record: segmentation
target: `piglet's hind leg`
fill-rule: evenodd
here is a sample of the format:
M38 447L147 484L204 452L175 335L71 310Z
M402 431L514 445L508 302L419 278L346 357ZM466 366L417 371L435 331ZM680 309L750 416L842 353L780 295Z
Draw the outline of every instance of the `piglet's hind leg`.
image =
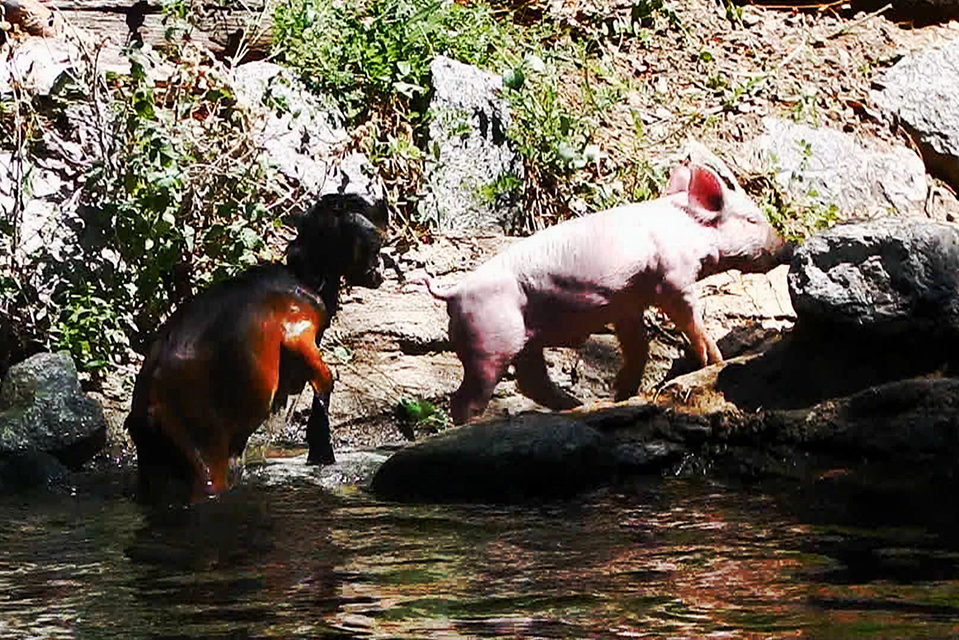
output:
M647 362L649 350L648 339L643 322L642 312L637 316L620 320L615 323L616 334L619 341L624 363L616 376L614 400L618 402L626 400L636 394L640 386Z
M553 381L549 379L542 348L527 347L516 358L514 362L518 388L523 395L542 405L554 410L564 410L573 408L581 405L581 401L556 385Z

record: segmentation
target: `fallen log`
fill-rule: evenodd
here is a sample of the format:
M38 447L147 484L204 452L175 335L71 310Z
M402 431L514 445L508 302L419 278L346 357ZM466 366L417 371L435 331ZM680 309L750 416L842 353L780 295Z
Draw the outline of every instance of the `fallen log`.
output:
M263 58L269 54L272 36L272 17L275 0L254 0L248 3L214 4L203 5L195 2L190 7L182 36L207 48L219 58L233 58L236 62ZM68 27L80 28L117 44L140 41L154 46L163 46L178 27L171 18L163 14L160 1L153 0L59 0L50 4L61 14Z
M16 28L25 33L36 36L55 36L62 28L62 18L46 5L38 0L1 0L0 5L0 18L12 28Z

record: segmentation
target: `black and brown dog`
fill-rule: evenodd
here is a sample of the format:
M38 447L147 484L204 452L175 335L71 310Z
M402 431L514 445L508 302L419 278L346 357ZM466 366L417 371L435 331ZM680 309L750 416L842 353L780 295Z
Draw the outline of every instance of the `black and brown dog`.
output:
M382 211L358 196L333 194L322 197L297 223L297 236L288 249L286 264L270 264L253 267L238 277L216 284L179 308L163 325L136 379L131 412L125 423L137 450L141 495L148 500L187 498L192 501L227 490L232 484L236 459L243 451L250 435L291 394L300 392L308 381L313 386L313 401L307 428L308 462L331 463L334 459L330 438L328 409L333 377L320 355L319 341L337 307L341 280L347 284L375 288L382 282L379 254L382 239L370 219L380 219Z

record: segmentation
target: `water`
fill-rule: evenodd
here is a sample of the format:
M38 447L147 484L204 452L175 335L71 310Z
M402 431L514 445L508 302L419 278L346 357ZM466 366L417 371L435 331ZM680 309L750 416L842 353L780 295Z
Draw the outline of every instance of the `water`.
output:
M113 486L81 486L73 496L44 494L0 500L0 638L323 638L327 637L760 638L937 638L959 635L959 517L950 501L835 491L788 485L727 486L702 480L649 479L560 504L524 506L388 505L349 487L334 491L300 482L275 486L253 479L223 498L188 509L146 510Z

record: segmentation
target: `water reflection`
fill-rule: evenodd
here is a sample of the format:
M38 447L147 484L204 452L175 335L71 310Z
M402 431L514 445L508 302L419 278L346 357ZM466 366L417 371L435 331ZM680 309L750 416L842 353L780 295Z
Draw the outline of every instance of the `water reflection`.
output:
M0 638L69 638L578 637L945 637L959 632L959 541L956 515L937 514L925 521L916 509L908 519L886 507L881 516L859 513L862 495L798 493L794 487L725 487L703 481L654 479L564 504L502 507L385 505L357 492L334 494L312 485L263 486L252 483L218 500L187 509L144 509L122 495L80 491L78 496L37 496L0 502Z

